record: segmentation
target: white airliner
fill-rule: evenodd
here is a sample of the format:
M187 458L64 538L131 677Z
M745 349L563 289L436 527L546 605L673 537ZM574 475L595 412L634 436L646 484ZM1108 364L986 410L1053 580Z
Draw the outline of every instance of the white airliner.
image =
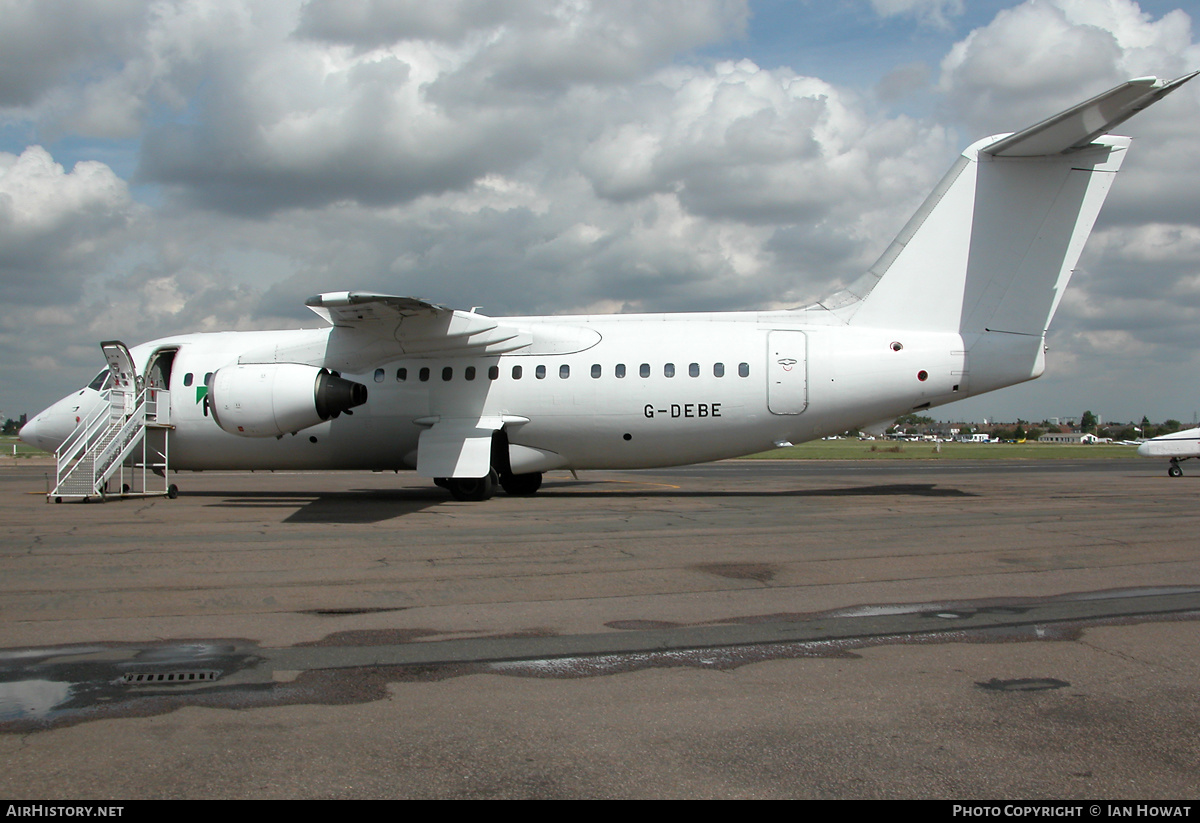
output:
M1193 428L1149 439L1139 444L1137 452L1140 456L1148 457L1169 458L1168 474L1172 477L1182 476L1183 472L1179 464L1185 460L1200 456L1200 428Z
M60 454L56 498L102 495L118 464L168 470L245 469L414 469L463 500L486 500L497 482L508 494L533 494L548 469L628 469L686 464L739 456L854 429L881 429L896 417L1036 378L1044 371L1045 333L1131 140L1108 131L1192 78L1198 71L1173 81L1137 78L1018 133L985 138L966 149L876 264L863 277L822 301L788 311L493 318L412 298L355 292L325 293L306 301L329 325L321 329L188 334L145 343L129 350L117 341L101 344L110 365L90 384L37 415L20 433L25 441ZM81 487L70 479L86 464L91 476Z

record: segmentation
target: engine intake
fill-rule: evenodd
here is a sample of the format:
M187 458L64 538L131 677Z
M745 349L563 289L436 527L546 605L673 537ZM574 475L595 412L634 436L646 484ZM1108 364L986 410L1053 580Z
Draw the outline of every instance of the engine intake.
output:
M366 402L368 393L365 385L332 374L329 370L306 365L305 364L243 364L224 367L215 372L208 386L209 407L217 424L225 431L245 437L269 437L292 433L325 421Z

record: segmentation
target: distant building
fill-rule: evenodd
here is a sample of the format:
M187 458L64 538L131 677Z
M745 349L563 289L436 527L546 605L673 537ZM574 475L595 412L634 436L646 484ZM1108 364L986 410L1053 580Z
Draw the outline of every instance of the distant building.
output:
M1098 442L1099 438L1093 434L1075 431L1073 432L1060 432L1043 434L1038 438L1038 442L1043 443L1093 444Z

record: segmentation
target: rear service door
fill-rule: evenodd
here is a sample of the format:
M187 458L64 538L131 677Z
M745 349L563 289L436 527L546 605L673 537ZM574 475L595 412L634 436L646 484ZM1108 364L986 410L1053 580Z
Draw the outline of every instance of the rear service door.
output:
M768 333L768 359L767 366L768 388L768 408L773 414L792 415L803 413L807 405L806 354L806 335L801 331L773 330Z

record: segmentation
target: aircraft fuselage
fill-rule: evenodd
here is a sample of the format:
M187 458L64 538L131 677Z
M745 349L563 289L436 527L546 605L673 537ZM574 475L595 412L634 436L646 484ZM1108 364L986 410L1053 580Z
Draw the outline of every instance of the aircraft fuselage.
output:
M510 443L560 456L559 464L542 468L635 468L701 462L768 450L781 442L797 443L887 420L917 408L925 408L968 396L965 343L961 334L798 326L781 313L751 313L540 318L509 318L505 322L530 330L534 352L484 356L404 356L363 373L342 372L342 376L368 386L369 400L349 413L282 437L240 437L220 429L205 404L205 377L266 345L282 351L323 347L334 329L194 334L154 341L131 349L139 370L159 351L176 349L170 379L172 465L179 469L415 469L419 436L435 419L500 416Z

